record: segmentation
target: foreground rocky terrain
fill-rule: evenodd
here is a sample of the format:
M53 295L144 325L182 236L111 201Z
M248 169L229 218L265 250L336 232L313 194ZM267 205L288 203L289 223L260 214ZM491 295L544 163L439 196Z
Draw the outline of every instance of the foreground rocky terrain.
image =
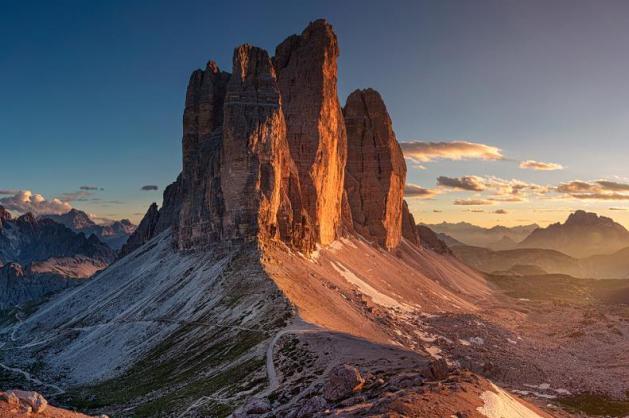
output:
M312 417L316 416L517 417L579 416L593 406L610 415L626 407L627 375L627 311L617 300L568 300L520 295L514 284L483 276L438 246L423 246L403 196L406 167L382 98L373 89L357 90L342 108L336 94L338 42L330 24L320 19L278 45L274 56L248 44L235 48L231 75L212 62L191 74L183 120L183 168L176 181L165 189L161 208L153 203L114 263L92 279L28 311L18 310L3 315L0 331L0 387L37 389L53 404L89 413L125 417ZM585 408L575 396L594 396Z

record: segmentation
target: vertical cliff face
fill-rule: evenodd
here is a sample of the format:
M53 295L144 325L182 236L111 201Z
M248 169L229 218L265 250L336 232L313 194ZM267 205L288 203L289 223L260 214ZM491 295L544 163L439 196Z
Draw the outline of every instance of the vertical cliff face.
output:
M313 230L316 240L323 244L331 243L337 236L340 224L345 162L346 158L346 139L345 128L337 93L337 58L339 53L337 39L330 25L323 20L317 20L309 25L301 35L294 35L288 38L277 47L274 60L287 128L287 136L291 154L297 165L304 207L314 223Z
M277 234L277 216L281 198L282 166L280 149L286 146L285 133L286 129L280 103L280 97L271 60L265 50L248 45L243 45L235 50L233 61L233 75L228 85L224 109L223 143L220 176L225 212L223 220L223 240L254 240L259 233L273 239Z
M160 210L152 206L138 230L130 239L123 252L128 253L167 228L172 227L176 247L182 250L199 250L218 243L281 240L292 248L308 253L318 244L328 244L338 237L342 225L347 233L357 232L389 249L398 246L402 235L417 243L409 224L412 220L402 201L406 167L385 106L379 94L371 89L355 91L349 98L343 114L337 95L337 40L331 26L322 19L310 24L301 34L289 37L277 47L273 60L265 50L249 45L241 45L234 51L232 75L222 71L211 61L204 70L194 71L188 85L183 121L183 166L181 176L164 191L164 203Z
M182 249L189 249L207 246L211 242L221 239L222 229L221 218L223 214L222 196L220 186L220 161L222 150L222 129L224 114L224 104L227 87L230 77L228 73L220 71L216 64L210 61L204 70L197 70L192 73L188 86L183 121L183 137L182 144L183 166L179 188L181 189L181 206L179 219L173 223L177 226L177 246Z
M345 185L352 215L354 229L363 236L374 239L381 245L389 249L396 247L399 243L402 235L402 218L403 192L406 175L406 166L403 155L394 133L391 120L380 94L372 88L351 93L343 110L348 140L348 156L346 168Z

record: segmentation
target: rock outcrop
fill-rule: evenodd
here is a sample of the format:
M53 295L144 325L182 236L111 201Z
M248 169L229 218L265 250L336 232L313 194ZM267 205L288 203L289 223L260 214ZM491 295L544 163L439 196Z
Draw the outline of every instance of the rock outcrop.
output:
M169 191L169 205L166 204L166 194L162 211L170 211L172 219L161 220L163 225L168 221L177 226L177 246L181 249L192 249L205 247L221 239L222 231L222 218L224 211L220 178L224 108L225 97L230 74L219 70L214 62L210 61L204 70L196 70L191 75L186 94L186 101L183 119L183 169L178 183L170 186L173 190ZM180 206L179 214L175 215L178 206Z
M428 227L424 225L417 225L416 228L417 234L419 237L422 247L430 249L440 254L446 255L447 254L451 256L452 252L445 242L441 240L437 234Z
M337 69L338 43L331 26L322 19L309 24L301 35L290 36L277 47L275 57L271 58L265 50L249 45L242 45L234 50L232 74L222 71L211 60L204 70L194 70L188 85L183 122L183 167L180 177L165 190L163 208L152 207L120 254L127 254L167 228L172 228L175 246L181 250L200 250L216 244L229 245L246 242L282 241L294 249L308 253L318 244L328 244L344 233L358 232L387 248L397 247L404 232L403 224L410 214L404 215L402 198L406 168L389 116L379 94L371 89L354 92L348 100L345 118L337 97ZM348 149L346 123L351 131L350 162L347 166Z
M242 45L235 50L233 61L233 74L228 86L224 109L223 143L220 176L225 213L223 219L223 240L239 240L250 241L255 239L259 233L266 237L273 238L277 235L277 216L280 203L280 191L282 179L282 147L286 148L285 125L280 103L280 96L272 64L267 52L259 48L248 45Z
M336 36L330 24L323 20L313 21L300 35L290 36L276 48L274 60L278 83L282 98L282 105L286 121L288 142L293 159L297 165L303 198L303 204L314 224L313 232L317 241L324 245L330 243L337 237L340 226L342 197L347 144L345 127L337 93L337 60L339 50Z
M11 213L7 211L4 207L0 205L0 229L2 228L3 224L3 222L9 221L13 218L12 217Z
M400 242L402 235L403 192L406 176L406 163L392 127L392 123L384 103L379 93L372 89L354 91L348 98L343 113L347 132L348 154L345 178L345 185L351 210L354 230L367 238L372 238L387 249L395 248Z
M420 244L420 238L418 235L416 228L416 223L412 214L411 214L406 201L403 201L402 212L402 236L413 244L418 245Z
M156 203L152 203L138 226L134 232L129 238L126 244L121 249L119 255L122 257L132 252L139 247L152 238L157 235L156 227L158 223L160 215L157 204Z

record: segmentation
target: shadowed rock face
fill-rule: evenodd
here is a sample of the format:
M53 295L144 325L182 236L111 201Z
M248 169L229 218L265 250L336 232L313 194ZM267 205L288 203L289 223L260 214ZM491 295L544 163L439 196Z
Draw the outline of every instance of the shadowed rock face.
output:
M345 185L351 209L354 229L367 238L372 238L387 249L395 248L399 243L402 236L402 217L403 193L406 174L406 166L403 155L392 128L392 123L384 103L379 93L372 89L351 92L343 111L348 139L348 155L345 179Z
M158 234L156 230L160 215L158 208L156 203L152 203L138 226L134 232L129 238L126 244L120 250L119 256L123 257L141 246L150 239Z
M277 215L280 203L280 192L282 176L281 146L286 147L284 120L280 105L280 98L271 61L266 51L249 45L243 45L235 50L233 61L233 75L228 85L224 111L222 162L220 172L225 211L223 222L223 240L254 240L259 232L270 237L275 237L277 230Z
M410 212L406 201L403 201L402 214L402 236L412 243L416 245L420 245L420 238L417 232L416 227L416 223L413 216Z
M303 197L303 204L314 223L314 233L317 241L323 244L331 243L337 236L340 224L344 174L347 144L344 122L337 94L337 58L339 53L337 40L331 26L323 20L317 20L309 25L301 35L294 35L289 37L277 47L274 62L286 121L288 142L293 159L297 165Z
M223 211L220 177L222 142L223 109L227 87L230 77L228 73L220 71L214 62L210 61L204 70L196 70L191 75L186 94L186 102L183 119L183 137L182 144L183 168L179 185L172 186L181 193L171 193L173 199L178 196L178 200L171 200L168 211L172 212L172 219L167 220L178 226L177 246L182 249L188 249L206 246L212 242L220 239L222 232L221 218ZM180 201L180 215L176 214L178 201Z

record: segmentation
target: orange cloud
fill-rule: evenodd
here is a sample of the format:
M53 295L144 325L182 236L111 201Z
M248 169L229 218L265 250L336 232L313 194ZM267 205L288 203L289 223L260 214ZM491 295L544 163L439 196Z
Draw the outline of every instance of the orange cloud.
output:
M499 148L483 144L464 141L436 142L412 141L399 143L402 149L405 157L420 163L428 162L438 159L460 160L467 159L498 160L504 159L502 152Z
M532 160L528 160L520 163L519 167L523 169L528 169L542 171L547 171L562 170L564 167L560 164L556 163L542 162Z

